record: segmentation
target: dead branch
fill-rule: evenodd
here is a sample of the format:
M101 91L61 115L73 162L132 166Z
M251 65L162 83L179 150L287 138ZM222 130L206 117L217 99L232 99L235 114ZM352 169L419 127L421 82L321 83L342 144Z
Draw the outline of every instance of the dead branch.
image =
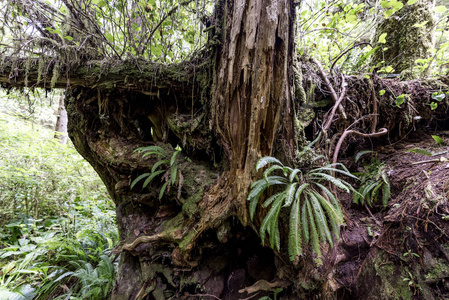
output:
M371 130L372 133L375 133L378 121L378 101L376 95L374 86L374 82L372 80L372 90L371 88L372 93L373 109L373 113L374 117Z
M350 130L346 129L339 140L334 151L333 158L333 164L337 163L338 155L341 146L347 135L352 134L352 133L357 135L360 136L369 138L374 137L378 137L386 134L389 131L385 128L381 128L378 132L368 134L364 133L354 130ZM333 176L335 176L335 172L333 172Z
M323 68L321 64L318 60L314 59L313 58L313 62L317 65L322 76L327 86L331 93L331 96L335 103L337 103L339 98L328 78L325 73ZM347 117L341 104L338 107L339 111L344 119L347 119Z
M328 117L326 122L322 129L323 132L326 132L329 128L331 124L337 108L341 107L341 103L346 93L346 83L343 73L341 76L342 79L341 88L342 86L340 96L334 105L334 106L329 116Z

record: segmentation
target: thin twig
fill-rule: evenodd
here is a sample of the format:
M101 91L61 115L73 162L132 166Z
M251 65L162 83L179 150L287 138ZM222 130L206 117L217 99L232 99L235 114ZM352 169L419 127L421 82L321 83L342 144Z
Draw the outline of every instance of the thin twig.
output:
M314 63L318 66L320 72L327 86L331 93L331 96L335 103L337 103L339 98L336 93L333 87L325 73L323 68L321 64L318 60L314 59L313 58ZM347 119L347 117L341 104L338 107L339 111L344 119Z

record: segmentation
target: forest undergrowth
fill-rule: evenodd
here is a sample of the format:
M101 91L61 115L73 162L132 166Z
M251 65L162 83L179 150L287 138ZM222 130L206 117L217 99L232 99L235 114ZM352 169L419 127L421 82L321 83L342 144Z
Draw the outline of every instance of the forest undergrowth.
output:
M54 131L48 128L53 124L42 125L41 119L50 120L52 108L40 107L39 112L31 115L26 102L13 107L6 97L0 97L0 272L0 300L45 299L108 299L113 287L118 260L110 252L119 239L115 222L115 208L102 182L92 168L76 151L71 144L62 145L54 137Z

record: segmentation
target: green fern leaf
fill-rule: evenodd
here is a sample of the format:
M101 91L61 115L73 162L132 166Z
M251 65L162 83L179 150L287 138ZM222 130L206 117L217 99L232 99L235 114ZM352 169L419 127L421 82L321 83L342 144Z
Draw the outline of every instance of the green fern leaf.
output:
M308 183L303 183L297 190L295 194L295 199L300 199L302 192L303 194L304 189L305 189L311 185Z
M304 200L301 209L301 219L302 231L304 238L305 243L308 244L309 242L309 222L308 217L307 204ZM299 201L299 198L296 199Z
M282 205L282 201L275 201L271 208L263 220L260 229L260 236L262 241L262 245L264 245L265 237L265 233L267 230L270 235L271 227L271 222L273 222L276 220L273 220L278 208Z
M177 151L174 152L171 158L170 162L170 166L173 166L176 160L177 155L182 151L177 150Z
M327 212L328 218L329 219L334 219L339 225L343 224L344 218L343 219L343 214L341 210L339 205L336 207L330 203L330 202L317 192L313 190L313 193L318 201L319 201L321 207Z
M157 146L149 146L145 147L140 147L134 150L134 152L157 152L165 156L167 156L167 152L161 147Z
M171 184L174 185L177 179L177 175L178 175L177 173L178 169L177 165L172 165L170 174L171 180Z
M283 170L283 167L278 165L272 165L274 166L270 166L266 171L265 169L264 176L266 181L268 181L269 176L273 171L278 170Z
M355 163L359 162L358 161L363 155L373 153L373 151L369 150L364 150L366 151L361 151L356 154L355 159Z
M270 245L272 249L276 248L279 252L280 248L280 241L279 222L279 216L282 205L279 205L273 217L273 221L271 222L270 239ZM282 201L279 202L282 203Z
M143 188L144 188L157 176L162 173L166 172L166 170L160 170L158 171L157 171L153 173L152 172L150 176L148 176L148 177L143 184Z
M382 203L384 207L386 207L388 203L388 201L390 197L390 184L385 184L383 187L383 192Z
M158 167L169 162L168 160L161 160L157 162L153 165L153 166L151 170L152 173L155 172Z
M315 183L315 185L319 187L327 196L330 200L333 206L338 212L340 214L342 214L342 211L341 206L339 202L335 196L328 188L323 185L322 185L319 183Z
M133 181L131 184L130 189L134 189L132 188L142 179L148 176L150 176L150 173L145 173L139 176L134 180Z
M296 187L299 184L295 182L295 183L290 184L286 187L285 192L285 200L286 200L284 205L283 206L283 207L287 207L290 206L293 200L295 195Z
M248 196L247 200L251 200L251 199L256 197L258 198L263 191L268 187L270 186L270 183L266 181L264 180L266 179L263 179L256 181L254 186L252 186L251 190Z
M159 193L159 200L161 200L164 194L166 189L169 182L170 181L166 181L162 187Z
M262 207L266 207L270 205L273 201L279 197L285 197L285 191L283 191L278 193L277 193L269 197L262 205ZM275 200L278 201L280 200Z
M261 158L258 162L256 166L256 167L257 172L258 170L264 167L268 164L273 163L275 163L279 165L283 166L283 165L279 160L275 158L270 156L266 156L266 157Z
M352 186L351 186L347 183L339 179L327 174L323 173L312 173L309 175L314 176L316 176L312 179L323 179L328 181L332 183L339 188L347 192L348 193L353 190Z
M301 226L300 222L299 207L300 202L299 198L294 200L290 213L289 228L288 253L289 252L290 261L294 261L297 255L302 255L301 235L300 226Z
M377 202L378 197L380 189L383 185L383 183L379 181L376 182L377 184L373 189L370 195L367 196L371 198L373 202Z
M289 177L289 181L292 182L294 181L296 176L298 173L302 174L301 170L299 169L295 169L290 173ZM299 179L297 178L296 178L297 180Z
M313 252L317 255L317 265L322 265L320 247L319 238L315 222L314 216L312 211L311 204L309 204L309 200L307 197L305 203L307 209L307 213L309 221L310 231L309 229L310 239L312 244L312 248Z
M321 241L325 242L326 238L331 246L333 245L331 234L327 224L327 220L322 209L320 204L314 193L311 193L309 198L312 205L315 218L315 221Z
M324 167L318 168L311 171L312 173L317 172L321 173L323 171L335 172L340 173L346 176L356 179L358 179L358 177L353 175L352 173L348 172L344 171L346 170L342 170L335 168L326 166Z

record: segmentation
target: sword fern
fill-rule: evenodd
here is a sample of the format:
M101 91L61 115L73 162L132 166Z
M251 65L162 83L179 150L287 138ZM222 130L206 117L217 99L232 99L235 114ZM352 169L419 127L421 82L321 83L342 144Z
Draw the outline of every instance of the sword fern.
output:
M261 196L269 187L278 187L278 192L268 196L261 207L271 207L263 220L260 229L261 244L265 244L265 237L267 233L270 246L274 249L280 250L279 214L282 208L290 207L289 221L288 248L290 260L294 261L296 257L303 254L303 246L310 244L313 252L317 255L317 264L322 264L321 258L320 243L328 243L333 246L334 238L339 240L339 226L343 224L343 214L339 202L333 192L325 186L326 182L332 183L337 187L349 193L355 191L349 183L332 175L336 172L352 178L358 179L348 171L345 166L339 163L331 164L310 170L296 169L283 165L279 160L273 157L262 157L256 165L257 171L269 165L264 172L263 178L252 183L250 192L248 196L250 217L252 221Z

